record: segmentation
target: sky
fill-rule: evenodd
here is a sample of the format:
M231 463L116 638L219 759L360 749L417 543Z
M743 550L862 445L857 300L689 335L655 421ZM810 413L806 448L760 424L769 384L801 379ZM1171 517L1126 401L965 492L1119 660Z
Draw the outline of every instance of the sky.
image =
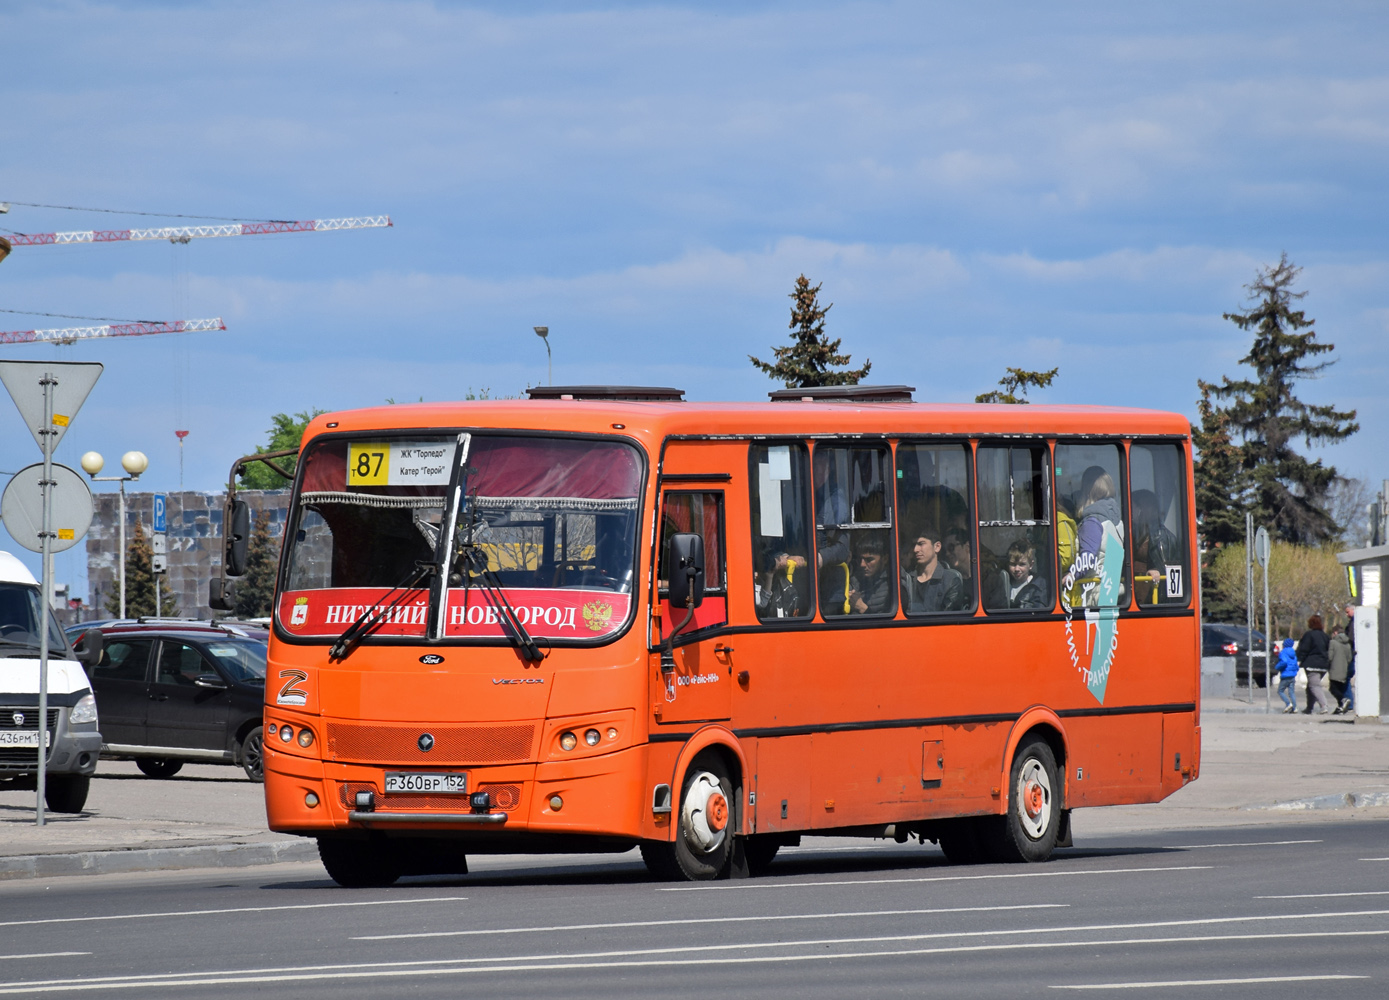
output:
M1305 400L1358 410L1361 432L1318 453L1347 475L1380 481L1389 415L1389 80L1389 8L1379 3L795 3L242 3L5 3L0 11L6 70L0 132L0 230L28 233L157 224L159 218L30 207L22 203L244 219L314 219L389 213L391 229L206 240L17 248L0 266L0 309L128 320L223 318L227 331L73 344L0 346L0 359L101 361L107 367L58 452L67 465L97 449L113 474L125 450L144 450L151 462L138 490L220 489L232 459L264 443L273 413L520 393L549 376L535 325L549 326L555 382L676 385L693 400L757 400L776 387L746 359L788 342L789 293L799 273L822 285L829 331L876 382L913 384L918 401L971 401L1013 366L1061 371L1037 402L1133 405L1195 414L1196 380L1239 376L1250 339L1221 314L1246 307L1245 285L1284 251L1302 268L1303 305L1339 362L1301 390ZM11 473L40 456L17 411L0 401L0 471ZM84 325L84 321L0 311L0 330ZM82 547L58 556L57 577L86 593ZM176 429L188 430L181 471Z

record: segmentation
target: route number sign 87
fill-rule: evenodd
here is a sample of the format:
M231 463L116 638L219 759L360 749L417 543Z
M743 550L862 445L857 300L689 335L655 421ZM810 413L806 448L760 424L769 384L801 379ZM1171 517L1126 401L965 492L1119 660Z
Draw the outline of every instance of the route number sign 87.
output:
M389 484L390 470L390 447L383 442L372 443L349 443L347 469L347 485L352 486L384 486Z

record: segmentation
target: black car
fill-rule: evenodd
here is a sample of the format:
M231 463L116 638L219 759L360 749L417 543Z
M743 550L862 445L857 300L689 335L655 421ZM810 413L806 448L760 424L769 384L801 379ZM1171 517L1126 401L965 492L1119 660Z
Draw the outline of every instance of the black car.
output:
M98 623L105 642L99 663L89 670L101 721L103 758L134 760L143 773L152 777L172 777L186 762L239 764L253 781L262 782L262 720L268 632L254 626L218 622L139 618Z
M1248 643L1250 637L1245 625L1226 623L1202 623L1202 657L1235 657L1236 679L1237 683L1247 686L1249 682L1250 660ZM1260 655L1266 648L1265 634L1255 629L1252 634L1255 656L1253 660L1255 682L1260 688L1265 685L1264 658Z

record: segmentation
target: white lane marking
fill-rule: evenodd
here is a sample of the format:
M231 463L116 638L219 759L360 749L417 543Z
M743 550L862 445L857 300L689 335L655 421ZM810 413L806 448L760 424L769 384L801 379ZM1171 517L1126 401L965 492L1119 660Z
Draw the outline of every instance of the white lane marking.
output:
M61 952L0 955L0 960L19 959L34 959L58 957L87 956L92 954L91 952L77 951L59 951Z
M1251 897L1257 899L1295 899L1328 898L1362 896L1370 896L1389 895L1389 890L1384 891L1357 891L1328 893L1306 894L1272 895Z
M777 964L845 959L882 958L1064 948L1130 947L1138 945L1186 944L1289 939L1389 936L1389 930L1357 931L1300 931L1283 934L1245 934L1048 942L1009 942L996 944L795 955L730 956L709 958L673 957L669 959L573 962L539 962L515 965L517 959L495 958L472 960L502 963L464 967L461 960L342 966L323 966L147 976L82 980L55 980L0 984L0 995L199 985L234 985L302 981L314 981L500 973L563 971L648 967Z
M178 918L195 916L339 908L464 901L469 897L416 897L409 899L398 899L306 904L158 912L88 916L76 916L0 922L0 927L47 924L159 918Z
M943 914L1062 908L1069 908L1071 904L1047 903L969 907L837 912L701 918L561 925L392 934L354 937L350 940L368 941L530 933L674 926L680 927L698 924L833 919L837 918Z
M1373 857L1371 858L1362 858L1357 860L1369 862L1389 861L1389 857Z
M1319 844L1325 841L1318 839L1311 840L1291 840L1264 842L1232 843L1219 843L1188 845L1181 845L1165 846L1163 850L1183 850L1221 848L1278 846Z
M1175 866L1151 868L1130 868L1063 871L1065 870L978 875L961 875L907 878L765 883L746 884L742 883L725 883L670 887L660 887L657 891L671 892L749 889L766 889L883 884L929 883L940 882L1060 877L1130 873L1174 872L1185 871L1209 870L1217 866L1204 865L1200 866Z
M1110 983L1102 984L1051 985L1052 989L1076 990L1165 988L1222 985L1237 985L1360 979L1367 979L1371 977L1364 975L1329 974L1319 975L1191 980Z

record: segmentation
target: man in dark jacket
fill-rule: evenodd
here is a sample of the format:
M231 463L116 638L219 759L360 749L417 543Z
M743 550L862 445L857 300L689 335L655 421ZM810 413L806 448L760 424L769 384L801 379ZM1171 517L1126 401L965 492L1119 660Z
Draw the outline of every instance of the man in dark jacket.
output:
M886 548L881 538L870 536L859 542L857 556L857 570L853 576L849 599L852 612L856 614L890 614L893 609L890 573L886 572L889 564Z
M915 613L962 610L967 602L961 574L943 563L939 557L941 549L940 532L928 526L917 531L913 539L909 565L904 568L901 575L901 593L903 608L908 614Z

